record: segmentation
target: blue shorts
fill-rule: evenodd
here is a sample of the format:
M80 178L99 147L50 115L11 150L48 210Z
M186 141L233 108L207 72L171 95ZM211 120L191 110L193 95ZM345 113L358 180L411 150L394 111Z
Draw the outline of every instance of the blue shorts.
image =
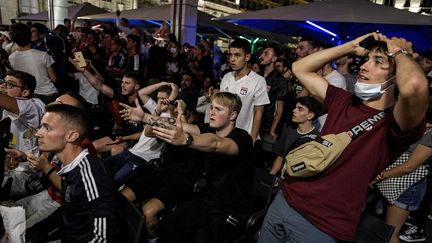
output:
M426 183L426 177L423 178L410 187L404 192L403 192L395 202L394 205L398 207L409 211L413 211L418 209L423 199L426 189L427 184Z

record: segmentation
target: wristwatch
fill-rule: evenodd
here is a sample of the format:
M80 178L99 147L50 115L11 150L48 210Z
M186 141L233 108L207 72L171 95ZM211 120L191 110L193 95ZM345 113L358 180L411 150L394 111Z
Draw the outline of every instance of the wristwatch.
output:
M413 56L412 54L407 51L403 49L398 49L400 50L395 51L397 52L389 53L387 56L391 58L394 58L400 54L403 54L408 56L412 58Z
M194 142L193 136L189 133L186 133L187 137L186 139L186 143L185 146L189 146L193 144Z

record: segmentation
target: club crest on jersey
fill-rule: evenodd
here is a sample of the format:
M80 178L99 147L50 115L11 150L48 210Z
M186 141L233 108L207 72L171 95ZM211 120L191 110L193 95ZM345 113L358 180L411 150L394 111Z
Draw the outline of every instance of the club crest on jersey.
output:
M245 87L241 87L240 94L242 95L246 95L248 90L249 89Z

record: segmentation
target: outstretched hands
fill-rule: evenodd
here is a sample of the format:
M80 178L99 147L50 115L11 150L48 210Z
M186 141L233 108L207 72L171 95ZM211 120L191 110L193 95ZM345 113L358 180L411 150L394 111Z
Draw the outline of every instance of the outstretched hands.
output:
M184 145L186 144L187 136L183 129L183 124L181 119L182 113L178 113L176 120L176 124L172 124L167 121L159 121L158 125L157 126L153 126L153 132L156 136L156 137L174 145Z
M139 103L138 99L135 99L135 101L136 107L132 107L128 105L123 103L119 103L120 107L121 106L125 108L119 112L121 115L125 120L138 121L143 121L145 114Z

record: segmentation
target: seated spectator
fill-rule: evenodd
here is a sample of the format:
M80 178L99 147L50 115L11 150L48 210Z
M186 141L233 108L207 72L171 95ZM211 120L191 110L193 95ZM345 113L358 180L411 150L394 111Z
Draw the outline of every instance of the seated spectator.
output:
M62 162L63 166L58 173L61 177L61 192L63 223L63 229L62 242L89 242L94 241L113 242L115 222L115 204L113 183L111 175L100 160L89 154L88 150L82 147L82 143L86 136L88 129L88 123L82 110L73 106L62 104L53 104L46 107L46 111L41 121L42 126L36 134L39 140L39 148L41 152L51 152L56 154L58 159Z
M70 60L77 70L83 73L88 82L97 90L112 100L113 108L113 113L119 120L121 126L120 134L103 137L93 142L94 145L98 153L108 152L110 151L112 155L122 152L126 147L135 144L139 138L143 129L143 124L140 122L123 121L120 116L118 102L129 104L135 107L135 99L138 98L138 91L140 87L139 79L134 73L126 73L123 78L122 81L121 89L114 89L104 84L102 80L90 72L88 67L83 68L78 66L78 60Z
M145 131L149 128L146 126L137 143L130 149L110 157L104 159L105 164L111 166L115 174L114 176L114 180L117 186L120 186L127 182L139 173L143 171L150 171L152 168L149 162L160 157L160 153L164 143L153 137L148 136ZM161 82L144 88L139 91L139 94L144 107L149 112L158 116L171 117L172 115L168 110L170 102L174 100L177 96L177 88L174 84L170 84L165 82ZM157 90L157 104L148 96L151 94Z
M322 105L315 98L311 97L301 97L296 99L296 106L293 111L292 120L296 126L289 127L285 129L282 133L280 138L275 146L275 152L277 156L271 168L270 173L271 174L275 175L279 174L284 159L296 142L302 138L311 135L319 135L319 131L313 126L313 120L319 116L322 111Z
M146 221L147 233L150 242L157 237L157 228L159 221L159 214L163 211L170 211L179 203L191 198L195 182L202 177L204 154L196 150L168 144L162 150L160 157L159 167L152 172L144 175L142 174L136 177L121 190L122 194L131 201L144 201L142 211ZM185 121L190 113L182 100L177 100L177 109L176 113L181 114L186 114L181 118Z
M29 161L30 167L35 171L43 173L43 180L47 179L49 182L47 188L35 194L16 201L16 204L21 206L25 209L26 215L26 229L32 228L32 226L45 219L57 210L58 210L61 204L61 177L56 174L61 168L61 163L56 156L54 156L49 153L43 153L39 156L14 149L7 149L7 156L19 161ZM68 93L58 97L54 103L57 104L65 104L74 106L86 111L86 103L84 99L78 95L72 93ZM85 138L83 141L82 146L88 149L91 154L95 155L96 152L89 139ZM46 237L47 232L37 232L38 237ZM31 238L37 231L37 229L33 229L30 234L26 234ZM53 158L50 162L48 158Z
M241 100L237 95L225 92L221 92L212 96L212 105L209 124L194 125L183 123L180 113L177 117L175 126L163 121L163 127L153 126L153 132L158 138L174 145L183 145L199 151L205 152L205 159L207 190L201 196L179 204L172 213L166 215L160 223L161 238L165 237L172 242L190 242L194 240L188 234L189 232L196 233L195 240L199 242L223 242L239 234L243 229L247 214L245 207L247 203L247 196L251 188L253 177L253 169L250 158L252 151L252 139L246 131L235 127L236 118L241 108Z
M8 71L5 78L1 80L0 89L6 91L6 94L0 92L0 107L3 108L3 119L7 118L11 119L10 133L11 135L9 147L26 152L38 153L37 143L37 139L35 135L36 131L40 126L40 121L43 114L44 104L41 100L32 97L36 86L36 79L31 75L21 71ZM25 163L21 163L19 171L15 170L8 175L13 178L14 178L10 195L13 196L22 196L28 194L27 190L25 188L24 183L29 176L34 173L28 167Z

